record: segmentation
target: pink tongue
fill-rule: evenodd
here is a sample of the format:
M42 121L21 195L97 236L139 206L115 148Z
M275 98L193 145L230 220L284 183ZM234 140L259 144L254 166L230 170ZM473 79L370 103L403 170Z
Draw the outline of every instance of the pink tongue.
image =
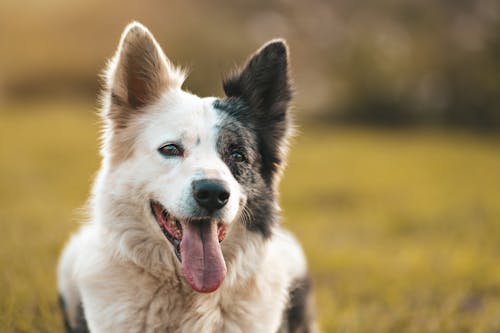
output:
M182 263L182 271L186 280L195 291L208 293L216 290L220 285L224 279L227 270L218 239L217 222L213 221L211 222L189 223L183 223L183 236L180 244L180 248Z

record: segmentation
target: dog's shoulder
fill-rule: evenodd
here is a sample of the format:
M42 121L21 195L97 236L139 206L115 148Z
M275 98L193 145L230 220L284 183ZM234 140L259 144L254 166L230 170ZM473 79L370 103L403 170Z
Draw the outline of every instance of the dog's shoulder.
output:
M79 231L72 236L64 250L59 263L57 272L58 278L59 301L63 314L65 332L88 332L88 329L83 308L80 289L78 281L78 272L81 271L82 259L90 259L86 254L90 251L86 251L93 248L89 244L93 238L91 235L94 231L92 225L88 224L79 229Z
M317 330L314 323L314 314L311 281L307 271L305 256L299 243L291 233L279 227L275 231L274 236L270 245L269 252L272 259L270 263L273 268L274 273L279 270L286 274L287 284L287 304L283 313L281 327L279 332L288 333L311 333Z
M305 255L304 254L302 248L297 240L290 232L279 226L277 226L273 231L273 236L270 240L267 253L268 270L273 271L279 269L281 272L286 274L288 279L292 281L305 275L307 271Z

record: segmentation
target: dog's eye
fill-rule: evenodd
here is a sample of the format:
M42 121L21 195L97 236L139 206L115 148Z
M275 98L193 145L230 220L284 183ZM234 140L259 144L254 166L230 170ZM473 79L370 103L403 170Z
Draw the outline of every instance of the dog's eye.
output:
M234 161L238 163L240 162L244 162L246 160L244 155L237 151L233 151L230 155L231 159Z
M178 146L174 144L167 144L159 148L159 152L163 155L169 157L182 156L183 154L183 149Z

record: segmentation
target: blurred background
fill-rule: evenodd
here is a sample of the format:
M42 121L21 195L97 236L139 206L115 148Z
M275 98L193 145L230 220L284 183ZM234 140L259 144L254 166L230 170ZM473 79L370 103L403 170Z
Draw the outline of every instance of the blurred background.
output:
M150 28L173 63L191 68L185 88L199 95L222 95L221 78L271 37L285 37L290 44L296 93L294 110L299 130L292 146L289 166L281 186L284 223L304 244L315 288L318 317L323 332L500 332L500 3L496 0L441 0L307 1L291 0L269 1L123 1L113 4L95 0L79 1L0 1L0 332L62 332L55 283L55 266L63 244L82 221L79 209L85 203L93 177L99 166L98 75L115 51L122 28L132 20L138 20Z

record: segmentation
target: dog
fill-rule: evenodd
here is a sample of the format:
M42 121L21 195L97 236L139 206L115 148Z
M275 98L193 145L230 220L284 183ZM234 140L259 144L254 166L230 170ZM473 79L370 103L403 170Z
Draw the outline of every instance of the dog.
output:
M101 150L102 162L88 203L89 219L70 240L63 251L58 268L58 285L66 332L292 332L316 332L305 257L296 239L279 225L278 185L285 163L288 142L292 129L289 107L292 95L287 44L282 40L272 40L257 51L242 68L233 72L223 83L225 98L201 98L181 89L186 73L170 62L149 30L138 22L132 22L124 30L116 53L107 66L102 102L103 133Z

